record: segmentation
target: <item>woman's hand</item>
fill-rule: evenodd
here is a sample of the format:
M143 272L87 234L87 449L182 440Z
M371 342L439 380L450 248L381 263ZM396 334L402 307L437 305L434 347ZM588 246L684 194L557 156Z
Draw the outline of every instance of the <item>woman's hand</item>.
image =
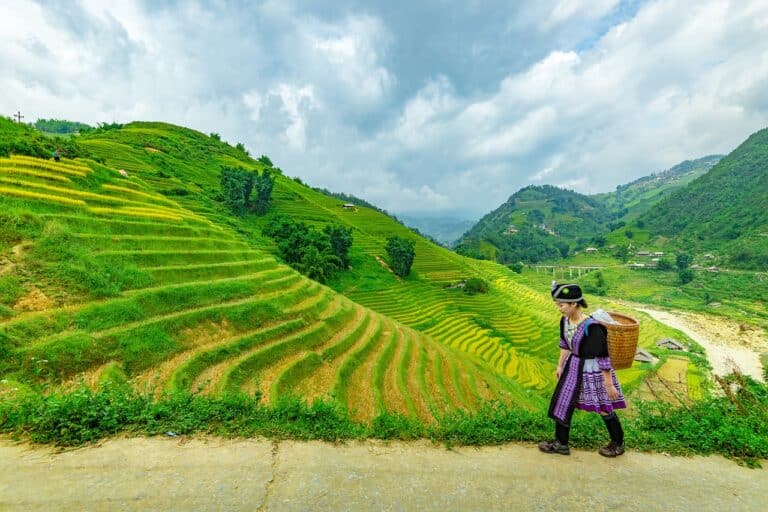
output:
M617 400L619 397L619 393L617 389L613 384L613 383L608 384L610 385L606 385L606 389L608 396L611 400Z
M563 370L563 368L562 366L558 366L555 372L556 379L559 380Z

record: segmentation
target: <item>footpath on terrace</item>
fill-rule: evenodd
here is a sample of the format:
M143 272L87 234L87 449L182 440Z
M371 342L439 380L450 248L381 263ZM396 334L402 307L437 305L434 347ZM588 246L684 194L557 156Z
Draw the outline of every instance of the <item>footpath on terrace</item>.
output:
M372 510L467 511L520 510L741 511L764 510L768 469L748 469L720 457L680 457L632 452L616 459L604 459L595 452L573 451L570 457L541 454L534 445L511 444L499 447L451 448L422 441L413 443L353 442L339 445L317 442L164 438L111 439L99 445L58 453L48 449L0 440L0 510L206 510L302 510L357 511Z

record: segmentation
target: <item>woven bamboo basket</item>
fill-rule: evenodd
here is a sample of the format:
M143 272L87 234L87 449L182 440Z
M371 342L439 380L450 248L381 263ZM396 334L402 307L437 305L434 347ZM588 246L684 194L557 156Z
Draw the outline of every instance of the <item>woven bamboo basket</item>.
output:
M632 366L638 343L639 335L639 321L624 314L609 311L609 315L619 324L603 324L607 329L607 339L609 355L614 369L626 369Z

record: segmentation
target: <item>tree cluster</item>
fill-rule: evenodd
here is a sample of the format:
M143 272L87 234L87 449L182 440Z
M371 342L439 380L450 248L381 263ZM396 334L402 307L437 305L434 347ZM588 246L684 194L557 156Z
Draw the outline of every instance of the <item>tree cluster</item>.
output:
M83 123L65 120L55 119L38 119L34 124L35 128L43 132L59 134L71 134L80 132L84 132L94 129L90 126Z
M386 249L388 256L390 267L397 276L406 277L410 272L415 256L415 243L407 239L395 236L387 239Z
M464 288L464 292L470 295L481 293L487 293L489 288L487 282L480 278L475 277L467 279Z
M336 273L349 267L349 251L353 241L351 229L338 225L326 225L322 231L312 228L301 222L297 223L290 218L282 217L275 217L262 230L263 234L275 240L281 256L285 262L305 275L322 283L333 277Z
M220 180L224 202L237 215L243 215L250 209L260 216L268 211L272 192L274 185L274 179L271 175L270 169L265 169L261 175L241 168L229 167L222 167ZM255 190L255 197L251 197Z

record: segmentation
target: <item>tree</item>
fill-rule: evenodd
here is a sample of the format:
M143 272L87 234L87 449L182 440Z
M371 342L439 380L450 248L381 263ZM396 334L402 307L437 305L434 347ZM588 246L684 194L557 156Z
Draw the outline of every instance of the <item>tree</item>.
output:
M524 266L525 265L521 262L516 262L518 263L513 263L509 265L509 268L514 272L520 274L522 274Z
M249 156L250 154L243 144L239 142L238 142L235 147L238 150Z
M216 141L221 141L221 138L219 134L215 132L211 132L210 135L211 138Z
M667 271L672 270L674 265L673 264L668 258L662 258L658 261L657 266L658 270Z
M256 199L253 206L254 210L257 215L263 215L268 211L271 198L271 194L274 186L274 179L271 175L270 169L265 169L260 176L256 176L255 179Z
M352 232L351 228L346 228L340 225L334 224L336 225L326 225L323 231L329 236L332 253L341 261L342 268L349 268L349 258L348 254L352 244Z
M298 223L289 218L283 217L275 217L262 230L263 234L272 238L276 241L280 254L284 261L309 277L323 283L334 276L338 271L344 268L342 261L333 251L331 243L331 238L328 233L311 228L302 222ZM351 246L351 236L349 242Z
M471 278L466 281L464 288L464 292L470 295L473 295L477 293L487 293L488 289L488 284L483 280L479 278Z
M678 275L681 284L686 284L690 282L694 279L694 274L693 270L688 268L679 270Z
M692 261L692 256L687 253L679 253L676 257L676 264L677 268L681 271L687 269L690 265Z
M629 255L629 250L627 245L619 245L616 249L614 256L620 260L624 263L626 263L628 259Z
M532 224L537 225L542 224L545 220L545 215L541 210L537 209L533 209L526 214L527 218Z
M222 167L220 181L225 202L236 215L243 215L246 211L254 184L255 175L241 168L226 167Z
M273 164L270 158L266 155L261 155L258 159L257 161L263 164L267 167L269 168L273 167Z
M390 266L395 274L401 277L406 277L410 272L415 255L414 242L400 237L395 236L387 239L386 251L388 252Z

